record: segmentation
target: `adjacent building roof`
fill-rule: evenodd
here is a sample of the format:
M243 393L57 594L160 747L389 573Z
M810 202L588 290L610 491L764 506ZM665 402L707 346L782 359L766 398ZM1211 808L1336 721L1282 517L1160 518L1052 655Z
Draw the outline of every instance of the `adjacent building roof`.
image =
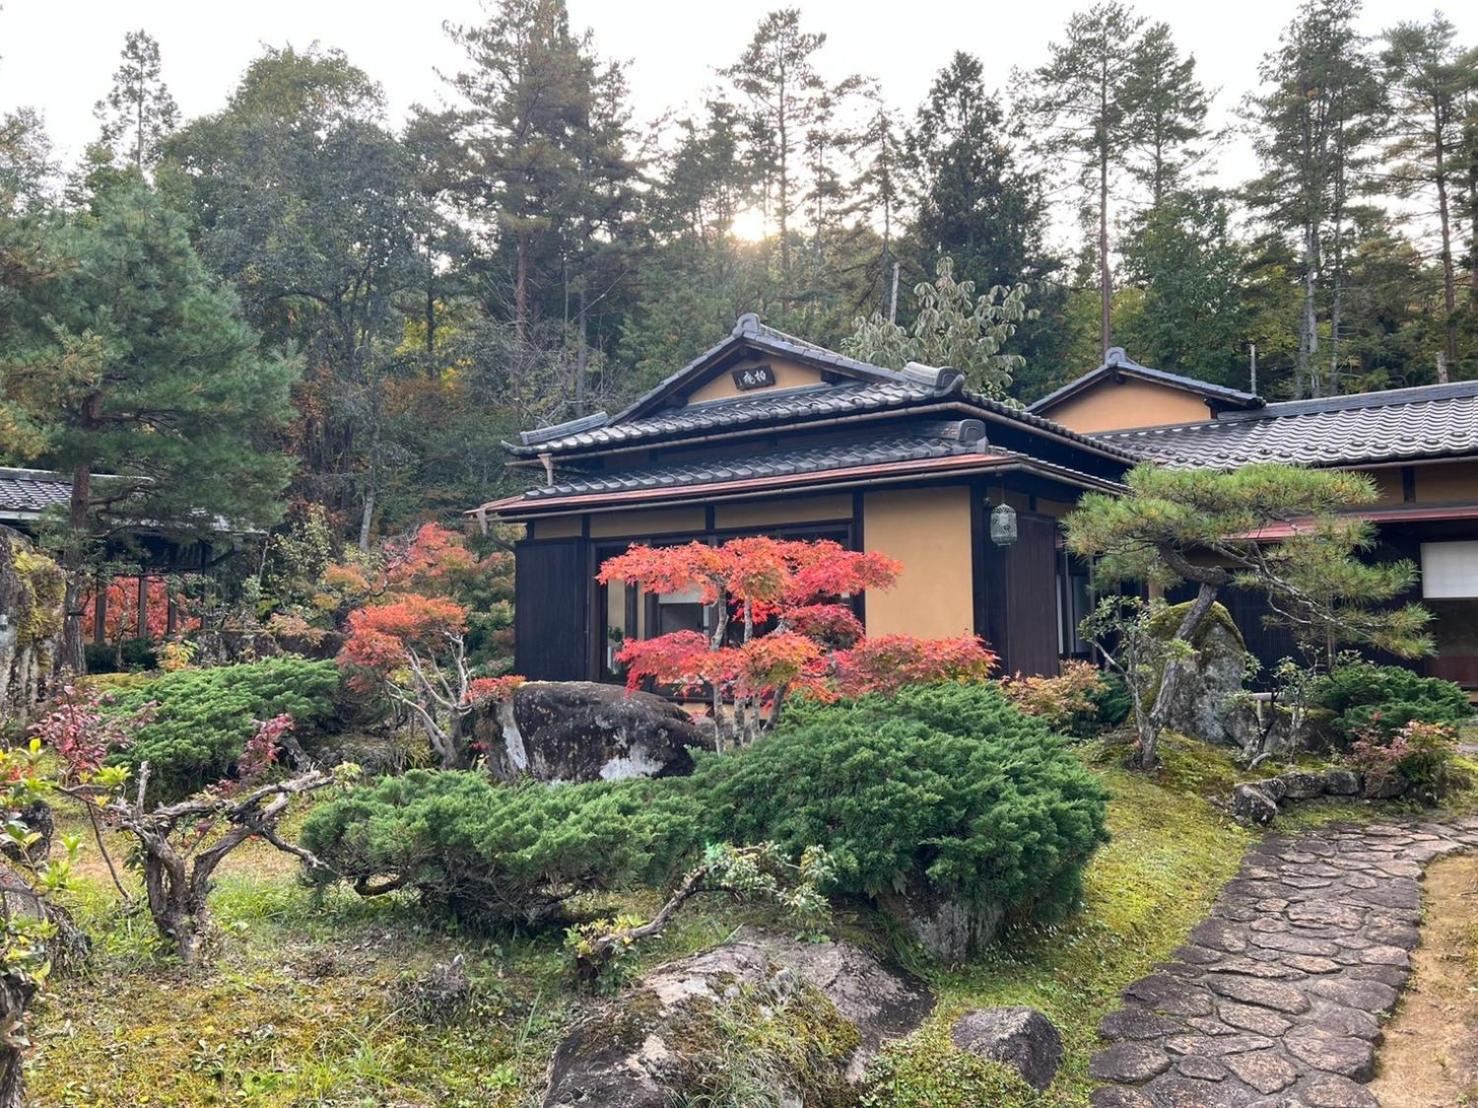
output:
M1255 462L1281 462L1298 465L1327 466L1377 463L1478 453L1478 381L1269 404L1257 411L1227 412L1203 422L1102 433L1094 436L1130 450L1146 459L1174 466L1228 469Z
M69 502L71 493L71 480L64 475L49 471L14 468L0 468L0 518L13 520L36 518L49 509Z
M1141 365L1128 357L1123 348L1113 347L1108 350L1103 364L1031 404L1027 411L1042 414L1059 403L1105 379L1128 377L1169 386L1201 396L1214 407L1220 409L1249 410L1261 408L1265 401L1258 395L1165 371Z

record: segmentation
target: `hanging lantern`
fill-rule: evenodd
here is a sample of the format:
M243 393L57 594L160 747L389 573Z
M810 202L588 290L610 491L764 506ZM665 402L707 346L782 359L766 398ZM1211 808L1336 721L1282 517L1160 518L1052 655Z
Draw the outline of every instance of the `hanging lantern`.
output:
M991 511L989 532L991 540L995 545L1002 547L1014 544L1018 537L1017 514L1011 506L1003 501Z

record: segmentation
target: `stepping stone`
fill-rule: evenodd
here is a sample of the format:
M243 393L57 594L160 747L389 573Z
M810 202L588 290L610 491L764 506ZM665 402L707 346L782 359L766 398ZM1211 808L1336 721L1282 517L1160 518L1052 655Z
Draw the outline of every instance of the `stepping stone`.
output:
M1341 963L1332 959L1312 955L1296 954L1290 954L1282 957L1282 963L1291 968L1309 974L1326 974L1336 972L1344 968Z
M1141 1002L1149 1008L1173 1015L1194 1016L1210 1015L1214 1009L1211 997L1201 985L1189 983L1181 979L1163 974L1155 974L1140 980L1124 990L1125 996Z
M1331 957L1339 954L1339 948L1334 942L1287 934L1257 932L1252 937L1253 943L1261 947L1293 953Z
M1206 984L1217 994L1247 1003L1284 1012L1296 1014L1309 1010L1310 1002L1301 990L1289 984L1234 976L1207 975Z
M1291 1055L1315 1069L1363 1082L1369 1080L1374 1075L1374 1046L1369 1042L1360 1038L1330 1035L1312 1028L1301 1028L1284 1037L1283 1046Z
M1147 1086L1146 1090L1157 1108L1242 1108L1247 1102L1246 1090L1232 1083L1204 1081L1175 1074L1167 1074L1157 1078Z
M1408 952L1401 947L1388 945L1378 945L1362 950L1358 959L1365 964L1376 965L1396 966L1405 969L1410 968L1410 958Z
M1240 926L1215 919L1210 919L1198 925L1191 931L1189 939L1191 943L1236 954L1246 951L1249 945L1244 929Z
M1302 1017L1300 1025L1324 1032L1330 1035L1359 1037L1378 1044L1383 1038L1379 1023L1375 1017L1368 1012L1321 1003L1320 1008Z
M1300 1083L1294 1090L1302 1102L1312 1108L1380 1108L1379 1102L1374 1095L1360 1085L1348 1079L1330 1075L1320 1075Z
M1223 1059L1224 1064L1238 1078L1262 1094L1272 1094L1286 1088L1298 1078L1300 1071L1290 1062L1274 1052L1258 1052L1231 1056Z
M1183 1058L1176 1063L1176 1071L1184 1076L1201 1080L1217 1082L1224 1080L1227 1075L1227 1067L1209 1057L1192 1055Z
M1292 1021L1266 1008L1242 1004L1231 1001L1221 1001L1217 1009L1222 1021L1229 1025L1262 1035L1276 1038L1282 1035L1293 1025Z
M1122 1086L1107 1086L1095 1090L1089 1100L1090 1108L1159 1108L1148 1096L1136 1089Z
M1125 1084L1138 1084L1164 1072L1170 1065L1170 1059L1163 1049L1138 1042L1121 1042L1098 1052L1090 1060L1090 1074L1094 1079Z
M1179 1032L1183 1029L1182 1019L1160 1014L1137 1005L1129 1005L1121 1008L1105 1016L1098 1025L1098 1033L1104 1038L1110 1040L1142 1040L1155 1038Z
M1292 921L1335 927L1345 930L1357 930L1365 920L1364 912L1350 906L1326 901L1313 901L1290 905L1287 910L1287 916Z
M1181 1055L1221 1056L1268 1049L1276 1045L1272 1039L1264 1036L1246 1033L1238 1033L1230 1035L1210 1036L1184 1035L1172 1036L1165 1041L1164 1048L1171 1053Z
M1396 989L1379 982L1372 981L1322 979L1315 982L1312 987L1313 992L1345 1006L1377 1014L1384 1014L1394 1008L1397 997Z

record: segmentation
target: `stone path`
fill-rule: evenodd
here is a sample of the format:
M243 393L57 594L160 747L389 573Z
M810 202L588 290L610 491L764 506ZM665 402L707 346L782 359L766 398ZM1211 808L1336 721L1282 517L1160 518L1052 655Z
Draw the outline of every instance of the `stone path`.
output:
M1272 836L1249 852L1239 873L1173 960L1124 990L1124 1006L1104 1018L1098 1031L1109 1044L1092 1058L1091 1074L1102 1083L1089 1102L1098 1108L1380 1108L1364 1085L1373 1075L1382 1017L1390 1013L1411 972L1409 953L1419 940L1421 869L1435 856L1478 846L1478 818L1450 822L1386 823L1365 827L1335 826L1295 836Z

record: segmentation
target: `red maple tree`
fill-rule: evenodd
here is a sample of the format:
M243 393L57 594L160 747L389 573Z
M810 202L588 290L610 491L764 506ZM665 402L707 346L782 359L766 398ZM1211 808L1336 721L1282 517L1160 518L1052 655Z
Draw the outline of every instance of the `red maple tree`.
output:
M900 563L877 552L849 551L833 541L804 541L751 536L713 546L697 542L667 547L637 545L601 565L599 583L626 582L658 595L693 591L709 612L708 632L678 631L646 640L628 639L616 659L626 667L628 687L635 689L648 680L688 692L706 690L720 734L747 743L764 727L775 725L788 692L799 687L825 698L891 690L911 681L961 680L985 677L997 657L973 636L938 640L893 635L870 641L847 600L867 590L891 588L902 570Z

